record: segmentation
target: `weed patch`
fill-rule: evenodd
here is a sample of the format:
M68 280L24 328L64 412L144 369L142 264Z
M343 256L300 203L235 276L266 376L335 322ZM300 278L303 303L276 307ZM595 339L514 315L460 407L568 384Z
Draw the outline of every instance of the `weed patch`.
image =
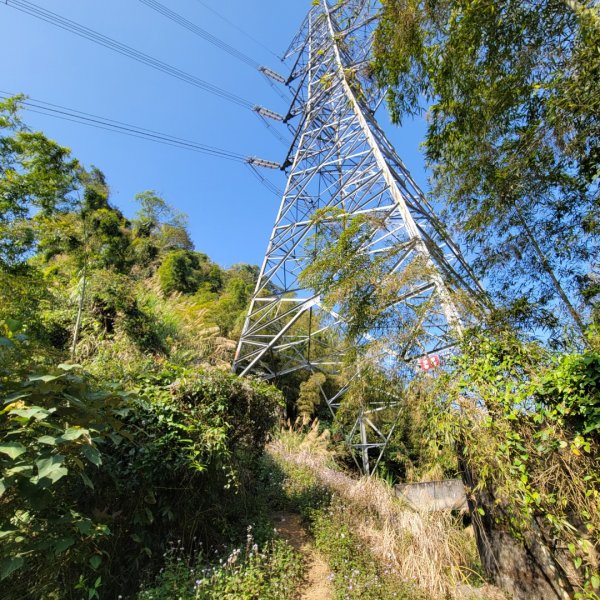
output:
M331 457L309 432L308 443L291 439L294 435L288 431L279 439L270 444L267 458L263 459L263 470L267 464L266 476L271 485L265 487L281 508L297 511L303 516L319 550L328 560L337 597L341 599L363 598L372 599L404 598L418 600L422 598L440 599L482 597L472 586L483 584L474 540L463 528L459 520L448 514L434 514L418 513L402 504L386 482L373 478L355 479L332 467Z
M176 598L183 600L236 599L259 599L290 600L297 597L297 590L302 580L304 566L298 555L286 541L276 539L268 541L260 547L255 543L250 528L245 546L233 548L225 558L221 558L218 563L201 552L194 559L185 559L181 547L172 548L166 555L166 564L154 587L142 590L138 596L138 600L169 600Z

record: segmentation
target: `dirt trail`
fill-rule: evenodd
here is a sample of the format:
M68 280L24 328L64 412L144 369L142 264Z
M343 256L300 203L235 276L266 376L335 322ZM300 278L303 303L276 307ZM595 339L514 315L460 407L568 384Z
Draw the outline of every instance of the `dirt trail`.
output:
M301 592L300 600L332 600L334 596L333 588L329 579L330 570L326 562L315 548L303 526L299 515L292 513L280 512L273 515L273 520L276 528L281 537L287 541L292 547L306 558L308 567L305 585Z

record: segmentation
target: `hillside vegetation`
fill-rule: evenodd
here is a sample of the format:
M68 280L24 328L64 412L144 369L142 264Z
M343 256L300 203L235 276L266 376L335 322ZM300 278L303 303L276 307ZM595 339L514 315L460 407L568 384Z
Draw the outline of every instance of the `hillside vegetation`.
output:
M327 591L339 599L502 598L600 599L600 447L599 102L600 28L595 1L537 1L383 0L372 63L343 71L362 103L361 80L385 89L394 122L429 111L425 150L432 176L432 196L447 208L444 220L488 290L473 297L446 289L465 326L460 343L428 373L406 363L407 349L416 345L430 306L416 301L409 317L393 310L401 290L418 289L419 277L432 267L418 255L399 270L406 247L365 252L383 222L375 215L317 211L301 285L321 292L320 303L344 316L344 333L322 332L312 350L313 372L289 372L270 383L230 373L233 356L259 270L246 263L223 268L193 246L184 216L152 190L138 193L136 216L127 218L111 198L110 183L99 168L81 165L68 149L22 123L18 97L0 103L0 587L2 599L289 599L302 597L313 552L330 571ZM456 478L466 483L469 515L426 515L396 499L392 484ZM392 432L385 456L365 456L376 464L376 477L360 478L350 442L360 442L355 415L367 413L375 428ZM313 537L306 552L276 533L275 517L291 513ZM317 366L328 345L344 363L335 375ZM341 392L344 401L334 417L322 399ZM315 325L306 313L293 326L300 337Z
M256 268L245 264L223 270L192 246L184 218L153 192L138 194L139 212L130 221L111 203L109 186L99 169L86 170L63 148L20 122L15 101L0 105L0 425L0 578L3 598L112 598L135 595L141 581L151 581L176 549L208 563L216 558L204 553L244 538L256 511L252 494L255 464L275 423L283 400L280 391L257 380L239 379L228 371L241 319L255 282ZM273 535L265 528L256 535L261 544Z

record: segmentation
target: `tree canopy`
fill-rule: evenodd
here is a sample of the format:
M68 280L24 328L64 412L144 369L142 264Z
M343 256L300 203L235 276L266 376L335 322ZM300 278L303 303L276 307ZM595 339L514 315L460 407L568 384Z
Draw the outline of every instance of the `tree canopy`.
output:
M590 278L598 253L599 220L598 178L600 163L600 27L596 2L492 0L383 0L382 19L376 34L374 71L380 85L386 88L393 121L398 122L427 110L428 130L424 144L435 194L448 205L446 216L464 237L479 273L500 305L517 307L522 316L526 313L543 326L555 330L567 321L582 334L588 313L583 303L591 301Z

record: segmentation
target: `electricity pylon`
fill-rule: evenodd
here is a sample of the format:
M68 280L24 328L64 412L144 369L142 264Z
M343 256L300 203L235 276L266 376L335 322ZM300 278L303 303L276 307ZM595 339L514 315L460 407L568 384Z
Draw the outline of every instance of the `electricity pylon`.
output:
M316 226L312 218L318 209L339 210L346 216L373 215L381 225L360 251L374 254L395 248L395 259L389 272L401 274L418 256L423 273L400 291L392 308L409 329L400 346L392 350L411 370L422 357L442 354L457 344L463 322L453 298L458 290L475 298L483 293L475 276L377 122L375 115L386 94L373 83L370 71L371 47L380 2L369 0L348 0L344 2L315 2L285 56L296 59L287 83L294 97L288 115L272 117L293 124L294 141L283 167L289 176L236 353L233 370L243 375L254 373L271 380L302 369L336 376L344 359L339 349L329 343L345 333L345 316L323 306L318 290L305 289L298 277L311 261L310 243ZM378 463L393 431L382 431L373 417L383 406L363 406L357 410L355 425L348 435L349 443L357 450L359 467L369 474L373 458ZM322 393L333 413L342 404L346 387L332 394ZM274 164L254 158L252 164L268 167ZM272 79L283 80L273 72Z

